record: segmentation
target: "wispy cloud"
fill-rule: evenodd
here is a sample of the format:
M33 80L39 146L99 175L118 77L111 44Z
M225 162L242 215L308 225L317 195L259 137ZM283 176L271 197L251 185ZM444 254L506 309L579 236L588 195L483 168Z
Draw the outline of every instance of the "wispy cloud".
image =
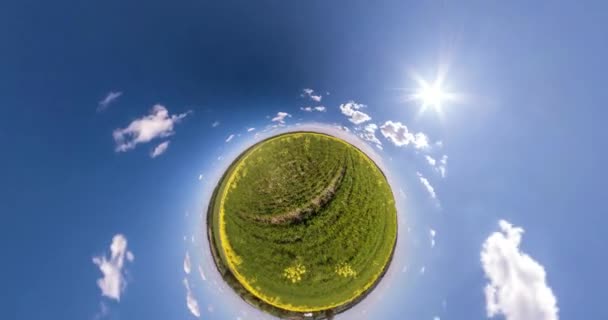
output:
M483 244L481 254L481 263L486 276L489 281L485 288L487 317L492 317L503 314L506 320L558 320L557 300L551 289L547 284L545 268L527 254L521 251L519 247L524 230L519 227L515 227L505 220L499 220L500 231L492 233Z
M363 104L359 104L353 101L348 102L340 105L340 109L343 114L349 118L349 121L355 124L360 124L365 122L371 120L371 117L367 114L359 110L368 107Z
M247 131L247 132L251 132L255 130L255 128L251 127L252 128L248 128Z
M119 91L116 92L112 91L105 96L105 98L100 101L99 101L97 109L98 113L99 112L103 111L109 107L111 103L115 102L118 98L122 96L123 93Z
M287 117L291 117L291 114L284 112L278 112L276 116L270 120L273 122L277 122L282 124L285 123L285 118Z
M436 243L435 242L436 231L434 229L430 229L429 232L431 247L431 248L435 248L434 247Z
M166 141L157 145L153 150L150 155L151 158L155 158L161 155L167 151L170 141Z
M214 128L219 126L220 124L220 122L218 121L216 121L214 122L210 125Z
M437 160L431 156L425 154L425 158L428 163L435 171L439 173L442 178L445 178L447 169L447 163L448 157L447 155L443 155L439 160Z
M307 88L306 88L302 90L301 97L307 98L315 102L319 102L322 100L322 96L319 94L315 94L313 89Z
M311 112L315 111L320 112L325 112L326 110L325 106L319 105L321 106L313 106L301 107L300 110L307 112Z
M389 120L384 123L380 128L382 135L397 146L406 146L411 144L417 149L424 149L429 146L428 137L424 133L420 132L415 134L410 132L409 131L406 125L405 125L400 122L394 122Z
M117 234L113 237L110 249L110 257L108 258L104 255L92 258L93 263L97 265L104 276L97 280L97 284L101 291L103 296L119 301L121 294L125 289L127 284L124 276L123 269L125 261L131 262L135 259L133 253L127 250L127 239L121 234Z
M190 312L196 317L200 317L200 310L198 302L194 296L191 290L188 280L184 278L183 282L186 289L186 304Z
M198 265L198 269L199 273L200 276L203 281L206 281L207 279L204 273L204 271L202 267L203 266Z
M190 274L191 270L191 262L190 257L188 251L187 253L186 251L184 260L183 265L184 272L187 274Z
M170 115L167 109L161 105L155 105L152 109L149 115L144 116L131 122L126 128L115 129L113 135L116 145L115 152L124 152L135 148L137 144L146 143L156 138L161 138L170 136L174 134L174 126L187 116L190 112L174 115Z
M225 141L227 143L231 141L235 136L234 134L230 134Z
M377 124L371 123L370 123L366 125L366 126L359 130L360 131L358 135L364 140L374 143L378 148L382 149L381 145L382 145L381 141L376 137L376 132L378 128Z
M436 199L436 193L433 186L430 183L427 178L426 178L419 172L417 172L417 174L419 178L420 181L428 192L431 197L431 198Z

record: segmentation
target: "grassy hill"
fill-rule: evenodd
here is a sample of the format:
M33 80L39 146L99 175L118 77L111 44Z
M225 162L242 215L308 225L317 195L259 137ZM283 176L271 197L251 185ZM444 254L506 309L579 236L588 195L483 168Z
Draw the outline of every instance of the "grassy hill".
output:
M229 168L216 188L209 207L208 224L211 245L216 264L227 282L247 301L273 314L285 317L311 312L317 315L327 312L339 312L360 300L379 280L390 262L397 235L396 207L390 187L383 173L369 157L353 146L340 139L323 134L308 132L297 132L280 135L261 142L246 150Z

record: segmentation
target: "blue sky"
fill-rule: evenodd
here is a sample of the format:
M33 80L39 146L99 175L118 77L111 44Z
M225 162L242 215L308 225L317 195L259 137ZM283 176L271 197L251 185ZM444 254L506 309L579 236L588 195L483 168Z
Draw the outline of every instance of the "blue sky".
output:
M248 308L215 278L200 217L215 179L239 151L265 135L298 128L296 123L347 127L353 136L374 137L382 144L364 141L384 162L400 202L400 258L391 266L390 277L370 298L341 318L426 319L608 319L604 301L605 226L605 136L606 103L605 73L608 69L607 8L603 2L575 2L473 1L465 4L445 1L201 1L157 1L51 2L25 0L0 4L1 37L0 82L3 115L0 119L0 142L4 150L0 159L0 196L3 290L0 309L7 319L195 319L187 304L187 295L197 303L201 319L256 319L268 317ZM444 71L443 89L459 96L422 112L421 101L410 98L419 87L416 76L431 82ZM190 274L183 269L186 251L190 257Z

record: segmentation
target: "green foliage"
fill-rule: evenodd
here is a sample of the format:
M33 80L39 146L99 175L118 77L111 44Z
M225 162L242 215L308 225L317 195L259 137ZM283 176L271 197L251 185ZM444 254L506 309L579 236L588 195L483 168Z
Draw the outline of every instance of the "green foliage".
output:
M240 259L238 266L232 266L257 292L273 299L275 307L298 306L314 310L329 309L355 301L376 283L385 270L391 258L397 234L396 211L392 191L382 172L368 157L355 147L339 139L321 134L300 132L281 135L261 142L249 149L234 162L221 180L210 205L210 229L216 263L221 273L230 277L229 283L234 286L236 282L230 271L218 232L219 207L223 202L226 235L231 247ZM243 293L242 286L237 291L251 298L253 292ZM230 176L234 177L230 186L226 183ZM226 189L224 200L219 198Z

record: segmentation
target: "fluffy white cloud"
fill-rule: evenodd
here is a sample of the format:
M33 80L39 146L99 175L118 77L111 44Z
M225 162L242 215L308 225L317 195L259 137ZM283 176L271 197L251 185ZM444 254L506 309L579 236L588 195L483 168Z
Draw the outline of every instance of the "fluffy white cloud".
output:
M360 124L367 121L371 120L371 117L367 114L360 111L360 109L365 108L367 105L357 103L353 101L348 102L340 105L340 109L343 114L347 116L352 123L356 124Z
M234 134L230 134L225 141L227 143L231 141L235 136Z
M309 88L306 88L302 90L302 92L301 97L308 98L313 101L318 102L319 102L322 100L322 96L320 95L316 95L314 94L314 90Z
M419 172L417 172L417 174L419 178L420 181L428 192L430 196L434 199L436 198L436 193L433 187L427 179Z
M163 154L168 148L170 141L165 141L156 146L153 150L151 154L150 153L151 158L154 158L159 156Z
M286 117L291 117L291 115L285 112L278 112L276 116L270 120L273 122L279 122L279 123L283 124Z
M112 91L107 94L103 100L99 101L97 109L97 111L103 111L108 108L110 104L117 100L124 93L117 91L119 92L112 92Z
M196 317L200 317L200 310L198 302L194 296L191 290L188 280L184 278L183 282L187 292L186 293L186 304L190 312Z
M481 263L486 276L489 281L485 288L487 316L492 317L503 314L506 320L558 320L557 300L546 281L546 275L544 267L519 248L524 230L519 227L512 226L509 222L503 220L499 222L500 231L492 233L484 242L481 253Z
M188 274L190 274L191 270L191 262L190 257L188 252L186 252L183 264L183 268L185 273Z
M424 133L420 132L415 134L410 132L409 131L406 125L405 125L400 122L394 122L389 120L384 123L380 128L382 134L386 138L398 146L406 146L411 143L416 149L424 149L429 146L428 137Z
M156 138L170 136L174 134L173 127L189 114L189 112L176 115L170 115L167 109L161 105L155 105L149 114L133 121L125 128L114 130L113 135L116 145L116 152L123 152L134 148L138 143L146 143Z
M126 282L123 271L125 260L131 262L135 259L133 253L127 250L127 239L121 234L117 234L113 237L110 249L110 257L108 258L104 255L92 258L94 264L98 266L104 277L97 279L97 284L101 291L103 296L119 301L121 293L123 292L126 287Z

